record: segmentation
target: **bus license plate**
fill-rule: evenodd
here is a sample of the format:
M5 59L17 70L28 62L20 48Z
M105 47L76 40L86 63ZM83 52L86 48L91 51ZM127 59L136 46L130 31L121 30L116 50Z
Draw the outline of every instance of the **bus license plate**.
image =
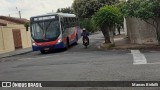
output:
M49 50L49 48L45 48L44 50Z

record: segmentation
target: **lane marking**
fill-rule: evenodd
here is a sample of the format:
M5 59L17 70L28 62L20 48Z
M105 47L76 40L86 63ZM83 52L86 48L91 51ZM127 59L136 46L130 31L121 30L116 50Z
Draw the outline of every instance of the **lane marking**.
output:
M133 64L137 65L138 64L147 64L147 60L144 55L145 54L143 54L138 50L131 50L131 52L133 56Z

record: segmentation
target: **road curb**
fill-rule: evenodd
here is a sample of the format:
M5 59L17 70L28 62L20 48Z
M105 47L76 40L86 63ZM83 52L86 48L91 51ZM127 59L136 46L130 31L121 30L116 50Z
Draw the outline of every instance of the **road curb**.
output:
M8 53L0 55L0 58L5 58L15 56L22 55L32 52L32 50L28 51L19 53L11 54L6 54Z

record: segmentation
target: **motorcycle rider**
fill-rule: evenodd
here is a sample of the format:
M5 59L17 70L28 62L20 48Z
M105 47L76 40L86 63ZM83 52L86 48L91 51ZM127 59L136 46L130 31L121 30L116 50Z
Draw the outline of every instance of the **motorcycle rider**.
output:
M81 35L83 37L82 40L84 45L84 39L87 39L89 45L89 36L88 38L89 34L89 31L88 33L84 27L83 30L83 31Z

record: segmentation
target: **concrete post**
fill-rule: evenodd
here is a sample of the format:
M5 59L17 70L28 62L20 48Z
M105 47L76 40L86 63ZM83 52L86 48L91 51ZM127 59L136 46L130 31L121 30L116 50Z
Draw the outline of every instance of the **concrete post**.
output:
M127 31L127 23L126 25L127 21L126 23L126 18L124 18L124 31L126 36L128 36ZM129 0L124 0L127 2Z
M126 23L126 18L124 18L124 31L126 36L128 36L127 31L127 23L126 25L127 21Z
M2 39L2 43L3 47L2 45L3 50L2 48L3 52L5 49L4 40L3 31L1 27L0 32L1 30Z

